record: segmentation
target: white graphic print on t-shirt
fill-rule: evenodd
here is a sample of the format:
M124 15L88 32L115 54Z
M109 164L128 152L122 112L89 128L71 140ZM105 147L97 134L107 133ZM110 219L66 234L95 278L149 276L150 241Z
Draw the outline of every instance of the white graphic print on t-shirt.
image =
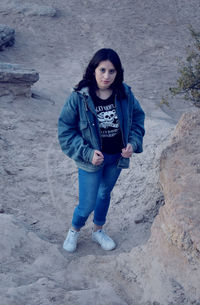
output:
M114 104L110 104L110 105L101 106L97 106L96 108L97 116L99 121L99 125L101 130L101 136L104 137L114 137L119 131L119 123L115 108Z

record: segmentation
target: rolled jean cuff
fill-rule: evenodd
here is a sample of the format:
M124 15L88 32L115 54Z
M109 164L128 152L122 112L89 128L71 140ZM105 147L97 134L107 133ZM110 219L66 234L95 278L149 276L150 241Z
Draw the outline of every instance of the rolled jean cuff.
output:
M84 225L80 226L74 225L72 222L72 227L78 230L82 228Z
M106 221L98 221L94 219L93 222L95 225L99 226L103 226L104 225Z

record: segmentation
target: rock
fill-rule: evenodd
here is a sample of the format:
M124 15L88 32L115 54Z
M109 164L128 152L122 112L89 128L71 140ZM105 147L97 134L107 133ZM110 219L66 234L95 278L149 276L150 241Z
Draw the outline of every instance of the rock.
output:
M16 5L15 1L8 3L6 7L2 8L0 8L0 13L5 14L3 15L12 14L22 14L28 16L38 16L55 17L57 14L57 10L52 7L53 6L41 5L36 4L24 3L18 4Z
M199 194L200 186L200 178L199 174L200 162L200 112L199 110L195 112L184 114L177 125L172 140L172 144L164 150L161 156L160 167L160 179L164 194L165 200L165 206L161 208L159 218L161 228L164 233L166 240L175 246L186 254L189 260L194 258L200 260L200 228L199 224L200 204L200 198Z
M15 96L22 95L29 97L31 96L31 86L36 82L39 80L39 73L37 72L33 69L25 68L20 65L16 64L2 63L0 63L0 96L7 95L11 94Z
M200 233L199 219L200 209L200 198L199 194L200 186L200 177L198 173L200 166L200 109L193 112L187 113L182 116L175 129L168 147L163 150L160 160L160 182L163 189L164 197L164 205L160 207L159 211L151 227L151 235L147 244L140 248L133 249L129 257L121 259L118 265L123 270L125 265L129 265L129 271L135 274L137 278L137 282L144 291L142 304L183 305L199 304L200 298ZM142 220L142 213L140 218L138 214L137 221ZM133 284L130 289L134 288Z
M42 16L51 17L55 17L57 13L56 9L52 8L54 7L46 6L42 6L36 5L34 4L33 6L29 7L25 6L23 9L23 10L25 14L25 15L30 16Z
M15 40L15 30L5 25L0 25L0 51L1 51L6 47L12 46L14 44Z
M134 222L137 224L144 223L145 221L145 216L142 214L138 214L135 219Z

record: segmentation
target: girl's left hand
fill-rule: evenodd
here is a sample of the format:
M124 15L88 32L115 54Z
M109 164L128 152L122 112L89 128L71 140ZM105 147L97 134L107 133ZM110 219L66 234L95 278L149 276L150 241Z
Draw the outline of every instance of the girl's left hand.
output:
M129 142L126 147L127 148L123 148L122 150L122 154L121 152L122 157L126 158L130 158L131 157L133 153L133 149L131 144Z

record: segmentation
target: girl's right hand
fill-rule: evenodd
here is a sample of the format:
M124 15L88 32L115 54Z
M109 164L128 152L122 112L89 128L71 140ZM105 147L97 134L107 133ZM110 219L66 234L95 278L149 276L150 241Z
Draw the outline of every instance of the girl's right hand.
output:
M99 165L103 163L104 159L104 157L101 151L95 150L94 153L92 160L92 164L95 165Z

